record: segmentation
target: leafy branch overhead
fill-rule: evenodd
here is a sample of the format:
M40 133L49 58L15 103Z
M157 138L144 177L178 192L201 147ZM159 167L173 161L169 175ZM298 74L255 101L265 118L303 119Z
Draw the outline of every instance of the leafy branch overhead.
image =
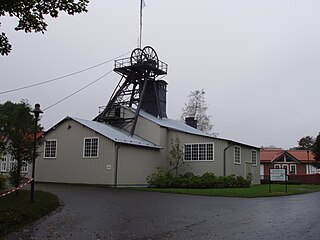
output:
M57 18L60 12L65 12L70 15L73 15L77 13L87 12L87 7L90 0L49 0L51 1L35 0L22 1L16 0L0 0L0 17L6 16L9 17L16 17L18 20L18 24L15 28L16 31L22 30L26 32L40 32L44 33L47 29L47 24L45 21L45 16L50 16L53 18ZM12 49L11 45L8 38L4 32L0 32L0 55L8 55ZM0 23L0 29L1 27L1 21Z

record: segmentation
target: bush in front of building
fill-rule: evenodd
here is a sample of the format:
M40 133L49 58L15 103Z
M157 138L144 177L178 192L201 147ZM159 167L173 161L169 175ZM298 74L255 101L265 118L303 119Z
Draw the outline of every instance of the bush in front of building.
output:
M214 173L205 173L201 176L195 175L191 172L189 172L175 176L171 171L167 171L163 169L159 168L157 172L147 177L147 180L149 187L168 188L239 188L250 187L251 183L252 177L253 176L249 175L245 178L241 176L232 175L224 177L222 176L215 176Z

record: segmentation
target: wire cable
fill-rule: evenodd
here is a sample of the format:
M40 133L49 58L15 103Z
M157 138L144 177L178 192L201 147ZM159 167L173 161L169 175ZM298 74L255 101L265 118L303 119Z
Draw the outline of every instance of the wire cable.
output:
M0 92L0 95L9 93L26 89L41 85L56 81L60 80L64 78L68 77L84 72L100 66L108 63L115 60L116 59L126 55L131 52L127 52L127 53L121 55L96 65L80 70L66 75L48 80L41 82L29 85L26 86Z
M97 82L109 74L113 72L113 70L110 71L105 74L104 74L95 80L93 81L81 88L69 95L54 103L42 110L45 111L51 108L64 101L78 93L82 91L93 84Z

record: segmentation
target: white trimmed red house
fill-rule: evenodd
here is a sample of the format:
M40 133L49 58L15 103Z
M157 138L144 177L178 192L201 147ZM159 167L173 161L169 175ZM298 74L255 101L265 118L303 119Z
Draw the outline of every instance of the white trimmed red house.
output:
M315 160L314 155L312 151L306 150L286 150L279 148L261 148L260 153L260 171L261 179L269 179L269 169L274 168L287 169L287 174L289 175L289 179L301 179L302 176L313 175L320 175L320 174L317 174L318 169L314 165L316 161Z

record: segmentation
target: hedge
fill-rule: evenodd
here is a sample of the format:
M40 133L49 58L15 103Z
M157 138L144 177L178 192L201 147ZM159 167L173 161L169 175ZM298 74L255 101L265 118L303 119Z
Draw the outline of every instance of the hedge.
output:
M159 168L157 172L147 177L147 180L149 187L168 188L239 188L250 187L252 178L251 174L245 178L241 176L232 175L228 176L217 176L213 173L205 173L201 176L195 175L191 172L188 172L184 174L180 174L176 177L171 171L167 171Z

